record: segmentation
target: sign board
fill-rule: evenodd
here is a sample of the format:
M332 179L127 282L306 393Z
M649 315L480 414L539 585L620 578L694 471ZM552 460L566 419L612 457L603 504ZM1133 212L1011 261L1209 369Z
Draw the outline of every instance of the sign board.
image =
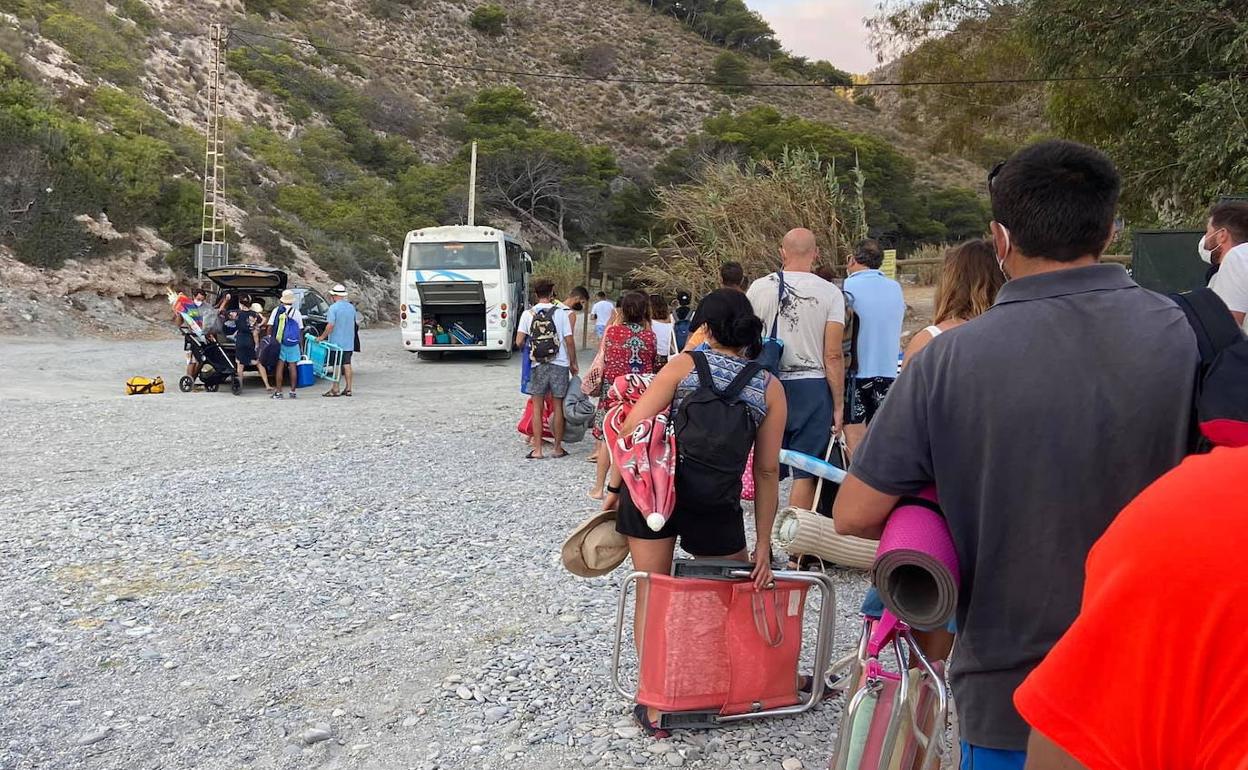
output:
M200 243L195 245L194 257L196 270L201 273L205 270L229 265L229 243Z
M883 251L883 262L880 269L883 274L892 279L896 280L897 276L897 249L888 249Z
M1160 230L1143 230L1133 233L1132 271L1133 277L1143 288L1165 293L1185 291L1205 286L1209 266L1200 259L1197 250L1197 240L1204 234L1203 230L1166 231Z

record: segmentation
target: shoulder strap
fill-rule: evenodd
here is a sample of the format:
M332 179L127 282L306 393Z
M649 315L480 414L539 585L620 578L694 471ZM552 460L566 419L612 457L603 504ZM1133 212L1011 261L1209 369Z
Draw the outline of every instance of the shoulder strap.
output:
M1224 302L1212 289L1203 288L1170 295L1171 299L1183 310L1196 336L1202 365L1208 365L1223 350L1243 338L1242 333Z
M720 393L721 397L725 398L731 401L735 401L743 390L762 369L760 365L754 361L750 361L742 369L725 390Z
M692 350L690 355L694 362L696 372L698 376L700 386L709 387L717 393L719 391L715 388L714 379L709 364L704 352L699 350Z
M777 272L778 278L778 293L776 314L773 319L770 336L773 339L777 339L778 321L783 308L787 288L784 278L783 270L782 269Z

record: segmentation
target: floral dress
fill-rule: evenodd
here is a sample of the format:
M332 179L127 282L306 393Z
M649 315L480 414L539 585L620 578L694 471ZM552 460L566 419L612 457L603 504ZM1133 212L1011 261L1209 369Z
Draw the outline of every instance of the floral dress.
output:
M610 389L617 377L628 374L652 374L656 371L657 341L655 334L640 324L618 324L607 329L603 341L603 373L598 405L595 415L593 434L596 439L602 440L604 419L607 411L618 403L610 396Z

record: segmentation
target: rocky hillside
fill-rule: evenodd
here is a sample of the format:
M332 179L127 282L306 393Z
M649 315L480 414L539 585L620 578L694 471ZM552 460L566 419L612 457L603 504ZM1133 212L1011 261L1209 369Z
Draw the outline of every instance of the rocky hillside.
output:
M202 126L207 108L208 23L218 21L231 27L225 84L231 160L226 177L234 252L249 260L281 265L316 284L346 279L360 288L372 314L386 313L397 241L408 228L455 220L462 209L462 158L468 138L493 139L497 158L554 146L580 200L560 247L595 239L644 240L646 191L661 167L715 116L764 106L836 128L853 152L881 154L923 190L975 186L981 172L965 160L931 154L918 138L892 129L880 113L856 105L833 89L716 87L547 79L496 70L685 81L713 81L725 52L674 18L635 0L518 0L501 4L503 22L490 29L475 18L479 0L247 0L240 2L168 0L0 0L0 285L0 334L26 330L46 316L163 316L159 298L165 286L186 282L191 244L198 239ZM798 82L748 54L741 59L754 82ZM527 217L498 205L486 214L495 222L529 230ZM520 88L517 100L499 86Z

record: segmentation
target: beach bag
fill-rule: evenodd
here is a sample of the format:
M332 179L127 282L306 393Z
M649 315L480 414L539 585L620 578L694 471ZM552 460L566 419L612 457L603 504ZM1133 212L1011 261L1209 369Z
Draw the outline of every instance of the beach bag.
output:
M579 377L573 376L571 380L568 392L564 399L565 424L569 426L587 426L592 424L596 410L594 404L584 392Z
M299 325L289 314L289 310L282 308L279 312L274 337L278 339L283 346L298 345L301 341Z
M551 424L554 407L553 397L548 394L544 402L542 421L542 432L543 438L553 440L554 436ZM532 434L532 422L533 416L532 401L530 398L526 403L522 416L517 425L517 432L530 438Z
M777 310L770 331L770 335L763 338L762 345L762 351L756 360L760 367L774 375L779 377L781 361L783 355L784 343L777 335L779 317L783 310L787 291L783 271L778 271L778 295Z
M138 376L129 378L126 382L126 395L149 394L157 394L165 392L165 386L162 378L158 377L152 378Z
M723 391L717 389L705 352L695 350L691 352L699 382L698 388L683 401L674 419L677 454L676 498L692 501L709 510L738 507L742 494L742 480L755 440L757 429L747 404L740 397L743 390L760 371L759 363L750 361Z
M586 373L585 377L580 386L581 392L587 396L594 396L601 393L602 382L604 370L604 347L600 345L591 365Z
M531 353L532 361L539 364L552 362L560 352L562 342L559 338L555 319L556 307L552 306L546 309L534 312L529 335L532 340Z
M260 345L258 349L258 358L260 365L264 367L267 371L274 371L279 363L280 347L272 335L269 335L261 339Z
M1185 313L1197 339L1200 359L1194 402L1194 426L1200 433L1193 438L1193 449L1204 452L1213 446L1248 446L1248 341L1223 301L1212 289L1203 288L1170 296Z

